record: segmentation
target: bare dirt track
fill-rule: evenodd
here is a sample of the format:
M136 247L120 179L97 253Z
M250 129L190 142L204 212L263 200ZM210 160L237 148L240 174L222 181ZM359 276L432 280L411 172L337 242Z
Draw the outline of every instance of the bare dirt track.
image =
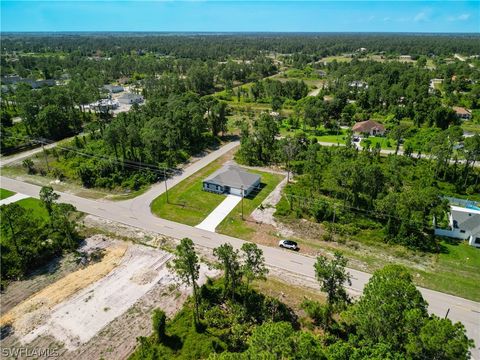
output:
M3 324L11 324L10 333L3 334L1 346L5 348L56 349L62 359L123 359L128 357L135 348L137 336L147 336L151 334L151 313L154 308L161 308L169 316L174 315L183 304L191 290L177 285L177 281L171 271L166 265L172 254L154 247L116 240L102 235L95 235L87 240L80 250L86 253L101 250L103 257L99 260L67 274L63 277L39 290L10 309L1 319ZM210 270L202 264L200 284L207 280L207 276L216 276L216 271Z

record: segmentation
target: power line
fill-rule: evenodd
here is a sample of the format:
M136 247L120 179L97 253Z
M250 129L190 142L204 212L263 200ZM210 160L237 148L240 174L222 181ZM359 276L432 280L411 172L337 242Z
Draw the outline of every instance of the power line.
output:
M379 219L384 219L384 220L393 218L402 221L406 220L405 219L395 215L389 214L375 210L362 209L358 207L351 206L344 204L326 200L322 199L314 199L292 194L282 194L290 204L292 202L288 199L290 198L302 200L302 204L323 203L332 206L334 209L338 207L351 210L352 211L359 212L375 217ZM417 221L410 219L409 224L424 226L429 226L430 224L429 222ZM308 208L311 209L311 205L308 205Z
M158 166L153 164L145 163L127 159L121 161L117 159L107 156L103 156L98 154L92 154L84 152L74 148L64 146L57 144L55 148L58 149L70 152L73 152L79 155L86 157L108 161L114 163L136 170L149 170L154 172L163 176L171 176L179 173L179 169L163 167ZM49 139L43 138L33 138L26 136L22 138L18 137L12 137L18 139L27 139L32 142L42 145L42 147L45 145L49 145L55 143L55 141Z

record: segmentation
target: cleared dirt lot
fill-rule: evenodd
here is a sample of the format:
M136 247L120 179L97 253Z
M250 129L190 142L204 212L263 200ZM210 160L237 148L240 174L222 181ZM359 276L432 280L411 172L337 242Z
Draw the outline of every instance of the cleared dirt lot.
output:
M178 286L175 277L166 265L172 254L154 247L118 240L102 235L95 235L88 239L80 250L87 254L102 254L99 260L85 264L79 268L71 267L71 272L49 284L43 279L43 287L27 298L10 296L10 309L1 318L2 326L10 323L11 327L3 327L1 346L8 348L26 347L30 349L56 349L62 359L124 359L135 349L137 337L151 335L151 313L154 308L162 308L170 317L180 308L190 293L190 289ZM207 280L207 276L216 276L216 271L209 270L204 264L201 268L201 283ZM12 307L15 298L20 302ZM13 293L18 294L18 287Z

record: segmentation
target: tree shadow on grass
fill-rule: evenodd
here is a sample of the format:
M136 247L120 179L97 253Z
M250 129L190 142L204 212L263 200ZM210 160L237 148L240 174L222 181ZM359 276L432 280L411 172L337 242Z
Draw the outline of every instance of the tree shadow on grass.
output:
M444 244L446 244L454 246L458 246L462 244L465 240L446 237L440 237L438 241L438 253L445 254L449 254L450 252L449 248Z
M176 351L180 350L183 346L183 343L180 337L174 334L175 335L166 335L162 342L163 342L164 345L175 351Z

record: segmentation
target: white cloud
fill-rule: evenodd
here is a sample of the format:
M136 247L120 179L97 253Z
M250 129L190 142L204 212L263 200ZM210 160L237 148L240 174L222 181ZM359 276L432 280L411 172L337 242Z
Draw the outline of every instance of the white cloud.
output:
M428 16L427 16L426 12L422 12L424 11L417 13L414 18L414 20L415 22L424 21L428 20Z
M457 16L450 16L446 19L449 21L464 21L468 20L471 16L472 15L468 13L464 13Z

